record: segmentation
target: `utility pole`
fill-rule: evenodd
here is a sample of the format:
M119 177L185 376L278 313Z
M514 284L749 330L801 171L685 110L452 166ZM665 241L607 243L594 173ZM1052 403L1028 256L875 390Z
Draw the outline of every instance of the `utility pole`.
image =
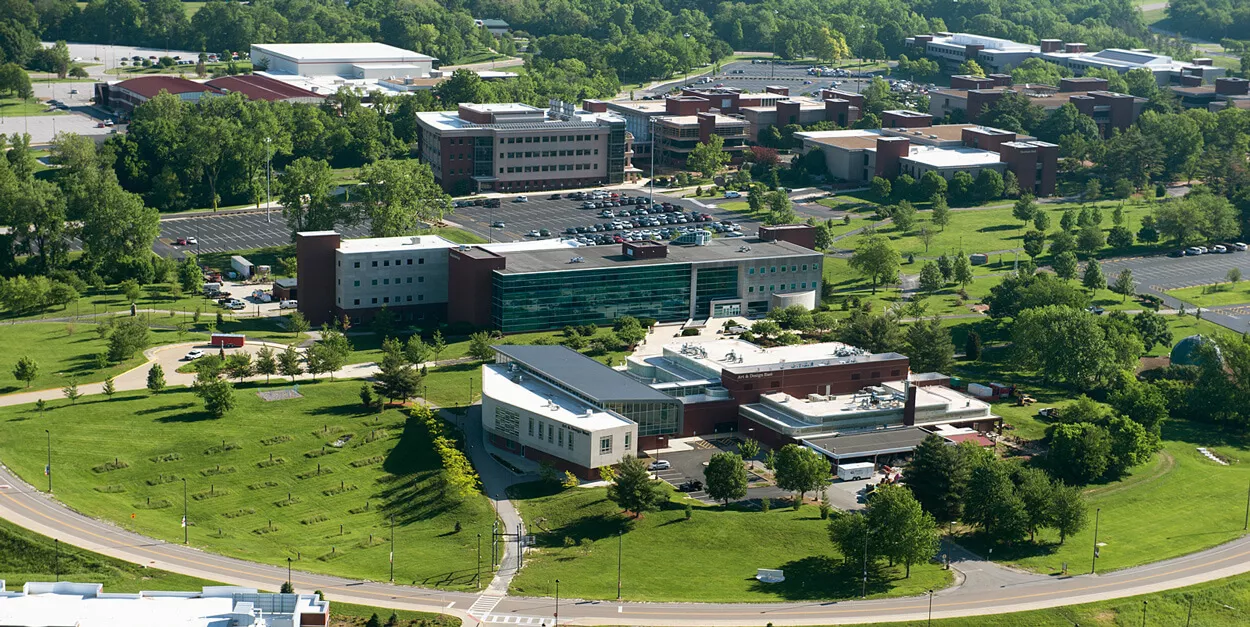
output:
M555 609L553 617L553 627L558 627L559 599L559 588L560 580L556 578L555 582L556 586L555 591Z
M617 599L619 602L622 598L622 582L621 571L623 544L623 532L618 530L618 594Z
M47 436L47 464L45 469L45 473L48 478L48 492L52 493L53 489L51 463L50 440L50 430L44 429Z
M655 172L655 154L658 147L658 141L655 132L654 116L648 116L649 133L651 142L649 192L648 202L649 206L654 204L654 185L656 173Z
M394 517L393 513L390 517L390 545L389 564L390 572L389 581L394 582Z
M184 545L189 543L189 532L187 516L187 483L184 477L182 481L184 488L184 512L182 520L182 525L184 529Z
M1243 526L1243 530L1246 530L1250 529L1250 489L1248 489L1247 505L1246 512L1245 522ZM49 488L49 492L51 492L51 488Z
M1096 508L1096 522L1094 534L1094 538L1093 555L1091 565L1091 574L1094 574L1096 569L1096 561L1099 556L1098 539L1098 532L1100 513L1101 508Z
M866 525L865 528L864 542L863 565L863 574L862 583L861 598L866 598L866 589L868 578L867 563L868 549L869 533Z
M287 583L288 585L288 589L293 590L291 570L292 568L292 559L289 557L287 557L288 567L288 579Z
M271 202L270 188L271 170L271 158L272 154L270 137L266 137L265 139L267 154L266 185L266 221L268 224L271 220L270 216Z
M475 580L480 586L481 557L481 534L477 532L477 572Z
M54 539L55 552L54 563L54 569L56 577L56 581L59 582L59 539Z

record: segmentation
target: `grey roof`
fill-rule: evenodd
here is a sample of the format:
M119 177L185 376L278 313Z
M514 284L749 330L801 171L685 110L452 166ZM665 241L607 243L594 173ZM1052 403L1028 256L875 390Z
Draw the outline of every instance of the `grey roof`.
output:
M297 278L279 278L273 282L280 287L285 288L293 288L297 287Z
M705 246L674 245L669 243L667 257L661 258L638 259L624 256L620 245L610 245L501 253L507 260L507 267L501 273L510 274L615 268L649 265L704 263L730 261L821 256L819 252L781 240L766 242L754 237L740 238L714 238ZM571 263L572 258L581 259L578 263Z
M838 460L884 454L913 451L930 433L917 427L903 427L886 429L863 433L820 437L802 440L805 444Z
M550 345L495 345L493 349L509 358L587 397L600 401L660 401L678 403L676 399L635 380L624 374L564 346Z

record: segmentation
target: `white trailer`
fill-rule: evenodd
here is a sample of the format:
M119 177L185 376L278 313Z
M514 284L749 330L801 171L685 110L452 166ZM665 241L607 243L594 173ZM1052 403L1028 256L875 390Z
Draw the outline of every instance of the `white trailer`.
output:
M860 463L840 464L837 468L837 476L844 481L849 481L865 479L871 479L875 472L875 463L867 462Z
M241 279L247 279L251 277L254 271L254 266L246 258L236 255L231 257L231 268L236 271Z

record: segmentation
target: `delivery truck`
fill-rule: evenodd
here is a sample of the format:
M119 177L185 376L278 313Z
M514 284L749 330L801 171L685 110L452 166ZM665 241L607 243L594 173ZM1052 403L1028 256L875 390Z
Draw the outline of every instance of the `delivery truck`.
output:
M875 472L875 465L869 461L860 463L840 464L837 468L837 476L844 481L849 481L867 479L871 479Z

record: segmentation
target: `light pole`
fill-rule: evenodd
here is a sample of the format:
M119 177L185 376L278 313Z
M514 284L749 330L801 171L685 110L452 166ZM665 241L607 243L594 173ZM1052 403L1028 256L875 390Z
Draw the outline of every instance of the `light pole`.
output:
M45 472L48 478L48 492L52 493L53 489L52 478L51 463L50 440L50 430L44 429L47 436L47 462Z
M656 173L655 172L655 154L658 142L655 132L654 116L648 116L649 133L651 142L650 153L650 170L648 204L653 206L654 202L654 185Z
M622 598L622 578L621 576L622 570L621 571L623 544L623 532L618 530L618 594L617 599L619 602Z
M292 577L292 560L289 556L286 559L288 563L288 578L287 585L288 589L293 592Z
M54 563L54 569L56 577L56 581L59 582L59 539L54 539L55 552Z
M555 582L556 586L555 591L555 611L553 617L553 627L558 627L559 597L559 588L560 580L556 578Z
M1146 614L1148 601L1143 599L1142 614L1142 627L1145 627L1146 623Z
M932 623L932 609L934 590L930 589L928 592L929 599L927 624L931 627Z
M666 439L664 436L657 436L656 462L658 463L661 459L660 455L661 455L662 446L661 442Z
M271 196L270 196L271 162L272 151L271 148L271 138L266 136L265 140L267 155L266 184L266 222L270 223Z
M182 482L184 487L184 513L182 519L182 524L184 531L184 545L189 543L189 533L187 515L187 483L186 478L182 478Z
M392 513L390 517L390 543L389 566L390 570L389 581L394 582L394 517Z
M1091 565L1091 574L1094 574L1096 569L1096 561L1099 556L1098 539L1098 532L1100 513L1101 508L1096 508L1096 522L1094 534L1093 555Z
M480 586L481 553L481 534L477 532L477 572L475 580Z
M870 532L865 522L864 543L862 581L861 598L866 598L866 589L868 578L867 562L868 552L868 544Z
M1250 488L1248 488L1247 504L1246 511L1245 522L1243 526L1243 530L1250 530ZM51 491L51 489L48 490Z

